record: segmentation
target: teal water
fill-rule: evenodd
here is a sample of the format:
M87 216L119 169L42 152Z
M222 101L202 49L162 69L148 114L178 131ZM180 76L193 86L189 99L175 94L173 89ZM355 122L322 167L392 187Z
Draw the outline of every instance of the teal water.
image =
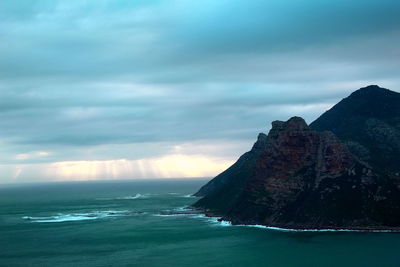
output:
M0 266L203 266L358 266L363 267L374 266L400 266L400 234L392 233L335 233L289 232L237 226L228 226L198 215L159 216L169 211L178 211L197 200L187 195L195 192L207 180L163 180L112 182L55 183L51 184L8 186L0 186Z

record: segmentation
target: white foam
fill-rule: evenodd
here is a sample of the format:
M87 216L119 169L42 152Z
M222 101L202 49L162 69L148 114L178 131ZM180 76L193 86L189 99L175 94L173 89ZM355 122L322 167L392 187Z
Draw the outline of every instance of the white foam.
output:
M206 221L217 226L228 227L226 226L241 227L256 228L268 230L287 232L368 232L385 233L400 232L395 230L373 230L351 229L301 229L283 228L270 226L258 225L246 225L242 224L238 225L233 225L230 221L222 220L221 217L209 217L204 214L200 213L190 213L191 209L187 207L181 207L171 210L178 213L164 214L154 214L154 216L167 217L185 217L197 219L206 219Z
M221 218L217 217L209 217L202 213L198 213L197 211L192 209L185 206L186 207L179 207L171 210L167 210L167 212L171 212L172 213L160 214L153 214L154 216L163 217L183 217L195 219L199 219L204 220L216 226L221 226L223 227L228 226L232 226L231 222L221 220Z
M187 198L197 198L197 197L191 194L187 194L189 195L184 195L180 197Z
M249 227L258 228L263 229L279 231L290 232L367 232L386 233L397 232L399 231L391 230L373 230L349 229L298 229L284 228L268 226L258 225L238 225L236 226Z
M124 200L132 200L142 198L146 198L146 196L141 194L137 194L134 196L129 196L119 197L115 199Z
M98 211L87 213L79 213L65 214L61 214L45 217L35 217L27 216L21 217L25 220L28 220L33 222L44 223L68 222L74 221L93 220L110 217L123 216L124 216L128 215L128 211L116 211L110 210L112 211Z
M183 216L187 216L191 214L190 213L186 213L190 211L185 205L184 207L180 207L172 209L168 209L161 212L163 213L160 213L154 214L154 216L167 217Z
M234 227L240 227L257 228L267 230L279 231L284 232L370 232L383 233L400 232L393 230L374 230L340 229L301 229L283 228L270 226L258 225L247 225L241 224L237 225L233 225L230 221L222 220L221 217L209 217L204 214L200 213L190 213L191 209L187 207L180 207L172 210L170 214L153 214L154 216L165 217L187 217L189 218L206 220L209 223L216 226L227 227L233 226ZM172 213L175 211L176 213Z
M227 225L234 226L242 227L255 228L277 231L286 232L369 232L384 233L388 233L397 232L399 231L391 230L371 230L351 229L303 229L283 228L270 226L258 225L233 225L228 221L221 221L227 223Z
M220 220L222 219L218 217L209 217L203 214L200 214L196 216L193 216L193 218L206 219L207 222L212 224L212 225L225 227L228 226L232 226L231 222L227 221Z
M187 212L194 211L186 206L182 206L184 207L178 207L174 209L173 210L173 211L180 212Z
M129 200L142 199L146 198L151 194L147 194L143 195L138 193L136 195L132 196L126 196L111 198L96 198L96 200Z
M240 227L257 228L261 229L277 231L286 232L366 232L383 233L387 233L400 232L400 231L392 230L372 230L350 229L301 229L283 228L270 226L258 225L234 225L229 221L222 220L221 218L217 217L207 217L206 215L202 214L198 214L196 215L192 215L189 217L194 218L202 219L206 218L208 222L214 225L225 227L227 226Z
M188 214L153 214L153 216L160 217L182 217L186 216L187 218Z
M232 226L231 222L227 221L219 221L221 227L222 226Z

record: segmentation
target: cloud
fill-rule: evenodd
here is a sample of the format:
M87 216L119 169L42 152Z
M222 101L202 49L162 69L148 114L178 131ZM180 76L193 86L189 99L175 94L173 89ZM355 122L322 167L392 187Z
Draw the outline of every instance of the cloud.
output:
M400 3L392 0L374 1L307 1L303 0L267 1L234 1L144 0L136 1L114 0L87 1L35 0L2 0L0 4L0 98L0 163L16 167L3 172L3 177L21 176L23 164L42 166L56 162L92 162L125 159L129 161L148 160L176 154L192 155L201 150L202 157L211 159L215 157L230 161L250 148L258 132L267 132L271 121L278 119L283 120L295 115L302 116L309 122L352 91L368 84L376 84L399 91L400 50L398 46L400 19L397 13ZM184 152L173 152L176 147L186 148ZM38 150L49 152L46 156L37 155Z
M222 75L231 81L237 78L245 79L249 75L253 80L262 73L285 73L288 79L298 63L312 65L319 57L304 57L303 50L311 49L320 56L325 56L320 52L327 46L332 47L337 61L345 61L346 57L340 55L347 50L364 58L387 53L387 49L374 49L374 54L368 49L359 49L355 44L379 38L379 46L395 48L400 20L396 12L400 6L398 2L389 0L377 1L304 1L298 0L276 1L186 1L182 0L164 1L137 1L133 4L122 1L50 1L18 2L5 0L3 4L3 18L0 29L5 37L1 46L2 53L1 74L4 79L24 78L35 79L47 78L91 80L95 78L108 79L127 76L140 81L153 82L159 80L163 82L192 81L197 77L201 81L213 81ZM250 64L254 68L239 68L243 63Z
M4 173L8 174L7 178L3 178L3 182L29 182L33 180L46 181L50 180L57 181L76 181L99 180L130 179L162 178L197 177L207 177L214 176L221 172L234 163L230 160L226 160L215 157L207 157L199 155L192 155L172 154L161 157L136 160L119 159L98 161L65 161L48 163L34 164L0 165L0 170Z
M15 156L15 160L21 161L22 160L26 160L34 158L39 158L46 157L50 155L50 153L46 151L35 151L33 152L18 154Z

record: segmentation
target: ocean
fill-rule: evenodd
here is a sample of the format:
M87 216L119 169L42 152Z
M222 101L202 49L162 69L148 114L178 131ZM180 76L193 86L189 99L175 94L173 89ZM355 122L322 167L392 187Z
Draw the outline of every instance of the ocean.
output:
M242 226L234 226L197 214L187 214L185 208L197 200L190 195L206 183L208 179L191 179L161 180L154 180L111 181L97 182L75 182L36 184L0 185L0 266L171 266L247 266L269 266L273 267L286 266L358 266L363 267L374 266L400 266L400 233L320 232L300 232L284 231Z

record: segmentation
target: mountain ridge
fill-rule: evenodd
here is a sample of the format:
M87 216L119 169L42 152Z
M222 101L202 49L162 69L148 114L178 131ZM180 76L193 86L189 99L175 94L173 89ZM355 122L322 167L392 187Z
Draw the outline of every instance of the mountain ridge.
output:
M325 131L322 123L312 123L309 127L301 117L293 117L286 121L274 121L268 135L259 134L258 139L251 150L243 155L236 163L201 188L195 195L203 197L192 206L218 215L234 224L258 224L277 227L300 229L400 229L400 190L392 178L393 170L387 171L375 167L375 162L366 160L353 152L352 147L348 145L350 139L343 141L332 131ZM337 104L361 97L381 92L391 95L392 91L371 86L357 91ZM338 110L346 110L350 107L341 105ZM332 115L338 116L334 106ZM329 110L322 116L329 117ZM367 116L360 112L362 119ZM374 119L382 120L381 116ZM330 120L320 120L326 122Z

